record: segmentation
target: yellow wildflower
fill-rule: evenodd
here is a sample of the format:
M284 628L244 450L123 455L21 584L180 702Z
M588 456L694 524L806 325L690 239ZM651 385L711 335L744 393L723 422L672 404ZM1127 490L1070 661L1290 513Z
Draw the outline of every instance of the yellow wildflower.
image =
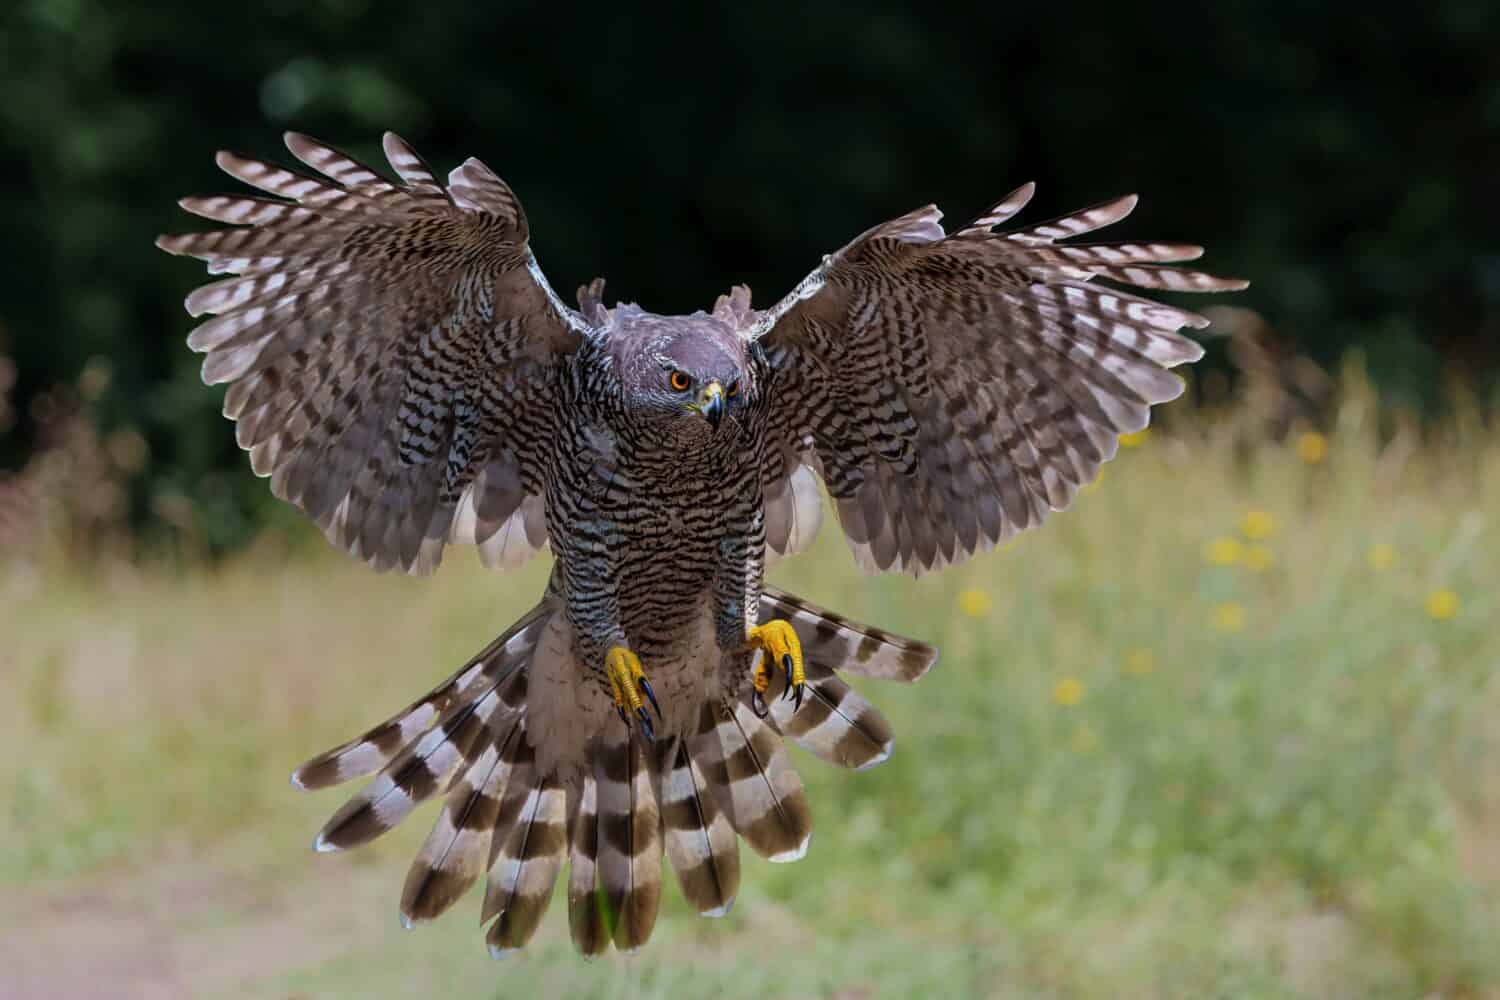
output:
M1086 692L1085 685L1075 677L1067 676L1058 681L1054 687L1053 694L1053 699L1059 706L1070 707L1080 703Z
M987 616L992 606L991 599L986 591L976 588L967 588L959 593L957 600L960 611L967 616L974 618L981 618Z
M1097 746L1098 740L1096 734L1089 726L1081 724L1074 731L1070 740L1070 746L1073 751L1081 754L1090 752Z
M1246 612L1244 606L1236 602L1225 602L1215 606L1213 613L1213 626L1220 631L1228 633L1236 633L1244 630L1246 623Z
M1245 513L1241 522L1241 530L1245 537L1253 541L1265 540L1271 537L1275 532L1276 527L1274 515L1269 512L1261 510L1252 510Z
M1229 536L1223 536L1213 540L1205 547L1204 556L1209 563L1219 566L1231 566L1239 562L1243 555L1243 545L1236 539Z
M1299 435L1296 444L1296 451L1299 458L1305 463L1311 465L1319 464L1326 459L1328 450L1328 442L1324 435L1315 431L1308 431Z
M1434 620L1443 621L1451 619L1457 615L1461 606L1459 597L1453 590L1444 588L1433 592L1426 599L1426 611Z
M1269 547L1259 544L1253 544L1246 547L1244 558L1245 566L1254 572L1259 573L1268 571L1275 564L1275 555Z
M1143 444L1149 436L1149 428L1144 428L1139 431L1122 434L1119 438L1120 445L1125 448L1134 448Z
M1370 569L1379 572L1385 571L1393 566L1396 560L1396 552L1395 547L1387 543L1376 543L1370 547L1367 553L1367 563Z
M1154 672L1156 665L1153 653L1144 647L1137 647L1128 652L1124 661L1124 666L1127 673L1137 676L1144 676Z

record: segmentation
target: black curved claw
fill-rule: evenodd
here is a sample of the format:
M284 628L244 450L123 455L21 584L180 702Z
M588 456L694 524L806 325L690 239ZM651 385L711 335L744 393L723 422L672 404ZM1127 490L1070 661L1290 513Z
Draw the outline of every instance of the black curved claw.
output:
M752 710L758 718L763 719L769 714L769 708L761 692L758 689L753 691L752 700Z
M785 678L782 698L785 699L791 697L793 667L792 656L788 653L783 655L781 660Z
M804 695L805 684L796 684L794 688L794 711L800 710Z
M654 729L650 719L650 716L644 706L636 709L635 713L640 723L642 732L648 743L654 743L655 739Z
M615 705L619 719L629 727L629 721L625 710L623 706Z
M655 710L658 718L662 718L662 713L656 696L648 680L643 676L638 679L638 686L646 696Z

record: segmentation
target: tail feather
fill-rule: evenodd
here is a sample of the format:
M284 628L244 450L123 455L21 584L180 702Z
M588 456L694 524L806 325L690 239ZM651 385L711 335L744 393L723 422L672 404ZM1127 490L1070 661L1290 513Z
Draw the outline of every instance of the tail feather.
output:
M894 732L884 716L867 700L821 663L808 662L806 666L808 684L806 697L799 707L789 699L774 696L769 700L770 719L778 730L821 759L840 767L862 770L878 765L888 759L894 749ZM774 665L770 691L780 690L785 676L779 665Z
M498 915L485 936L492 954L498 958L527 944L545 914L567 850L565 790L555 774L538 783L534 770L529 772L530 780L514 783L506 799L520 798L517 821L511 826L502 844L499 838L504 822L497 830L481 923ZM502 822L509 809L502 807ZM524 786L524 796L515 793Z
M760 720L746 703L722 701L718 705L706 704L699 734L691 748L695 758L703 760L708 777L732 826L756 852L774 862L789 862L804 856L810 838L811 818L801 780L791 764L779 733Z
M448 776L482 752L481 738L493 717L506 709L510 701L503 693L525 685L525 673L508 674L476 700L454 707L436 726L397 755L374 780L348 802L325 824L314 845L318 851L340 850L369 842L394 827L421 802L435 794ZM516 700L524 705L524 689Z
M597 803L597 787L593 774L585 772L575 788L568 790L569 868L568 899L570 932L577 951L586 956L596 956L606 951L610 943L610 936L600 903L600 894L597 888L598 834Z
M613 921L613 944L624 952L644 945L654 926L661 892L662 868L661 820L654 794L649 755L636 729L609 726L596 745L594 753L598 803L598 876Z
M666 853L686 899L701 914L715 917L727 914L737 893L740 877L737 835L708 786L702 769L689 752L687 740L678 739L662 759L669 764L662 768L659 797Z
M410 868L401 898L401 915L407 924L437 917L457 901L485 869L507 787L518 770L518 757L526 743L523 720L498 733L454 783L427 839Z
M785 592L766 586L761 599L760 620L782 618L789 621L801 641L806 658L857 675L909 683L920 679L936 662L939 654L934 646L858 623Z
M509 669L529 659L549 615L545 602L519 621L441 684L400 712L354 739L309 760L294 771L291 781L299 788L310 790L328 787L380 771L456 704L464 703L470 694L499 679Z

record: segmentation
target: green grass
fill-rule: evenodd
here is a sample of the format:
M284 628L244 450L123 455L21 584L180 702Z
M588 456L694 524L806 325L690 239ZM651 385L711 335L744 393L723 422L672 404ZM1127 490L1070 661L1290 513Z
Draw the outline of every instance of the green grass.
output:
M367 850L329 859L307 850L313 831L342 799L298 794L286 783L290 767L406 703L527 609L543 585L544 565L507 577L487 574L461 552L432 580L377 577L338 555L268 544L220 568L175 572L111 564L88 573L0 564L0 633L7 637L0 708L0 891L25 905L0 909L0 966L29 984L167 983L202 995L393 995L464 990L475 996L1327 996L1500 995L1500 707L1496 514L1500 512L1500 437L1465 417L1421 440L1407 429L1377 446L1371 400L1355 391L1340 408L1324 463L1307 465L1292 444L1244 446L1230 423L1155 432L1108 467L1101 483L1042 531L949 573L916 581L859 576L829 524L814 552L773 569L774 582L844 613L941 644L942 662L915 688L861 684L898 729L897 754L873 773L842 774L797 751L816 821L809 856L789 867L748 861L740 902L725 921L699 920L670 892L655 938L639 955L585 963L572 956L557 906L530 953L498 966L484 955L475 897L420 932L402 933L394 915L404 865L425 833L430 810ZM1216 538L1240 537L1247 511L1270 513L1269 569L1214 565L1204 552ZM1436 619L1427 604L1442 589L1458 596L1457 614ZM1393 549L1393 565L1371 566L1375 545Z

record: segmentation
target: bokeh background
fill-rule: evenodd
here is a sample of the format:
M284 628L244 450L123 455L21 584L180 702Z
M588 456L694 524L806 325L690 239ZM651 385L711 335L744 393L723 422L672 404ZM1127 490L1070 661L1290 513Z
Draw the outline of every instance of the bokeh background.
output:
M1500 439L1494 412L1500 378L1500 18L1489 4L1214 4L1191 10L1107 4L729 6L643 13L626 6L276 0L256 5L19 0L0 6L0 788L0 996L401 995L427 990L593 996L1214 995L1500 995L1500 641L1489 621L1499 608ZM689 917L674 894L645 953L584 964L571 957L557 912L528 956L494 967L465 906L415 935L398 930L395 898L423 818L353 857L314 857L306 842L337 800L296 796L284 780L293 764L408 702L532 604L546 567L499 578L460 554L429 581L377 577L326 548L252 476L190 351L180 301L202 273L151 248L154 235L183 225L176 197L229 188L211 162L220 146L274 158L292 126L374 158L382 129L395 128L442 168L480 155L526 202L538 255L559 289L606 274L609 297L689 312L740 280L769 302L856 232L931 200L960 222L1027 178L1041 182L1034 218L1135 189L1143 203L1119 234L1206 243L1210 270L1252 278L1249 292L1211 304L1210 353L1179 400L1046 530L935 579L859 577L833 530L772 579L825 605L942 644L943 664L916 689L869 691L902 734L895 759L868 775L833 774L803 757L818 829L809 858L789 868L752 863L735 913L719 923Z

